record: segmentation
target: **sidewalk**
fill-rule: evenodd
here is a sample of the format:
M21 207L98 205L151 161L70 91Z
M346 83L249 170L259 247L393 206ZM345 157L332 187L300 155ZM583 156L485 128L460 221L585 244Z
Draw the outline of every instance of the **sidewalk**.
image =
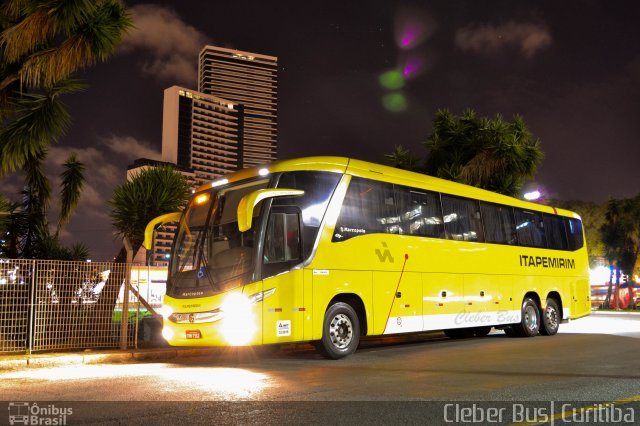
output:
M30 355L25 354L0 356L0 371L29 368L53 367L86 364L123 363L143 361L152 361L156 360L163 361L174 359L212 355L220 350L220 348L180 348L173 347L169 348L136 349L120 350L88 350L81 352L55 353L34 354Z
M594 315L640 315L640 310L636 310L632 311L626 310L615 311L611 310L596 310L591 312Z

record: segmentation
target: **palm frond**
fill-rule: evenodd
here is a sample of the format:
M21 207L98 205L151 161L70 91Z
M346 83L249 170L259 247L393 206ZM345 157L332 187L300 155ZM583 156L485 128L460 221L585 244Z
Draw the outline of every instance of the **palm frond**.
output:
M116 187L112 197L108 203L111 208L110 216L117 236L127 237L136 251L144 239L144 231L147 223L152 219L162 214L180 210L185 204L189 196L189 185L185 177L170 166L161 166L145 169L130 180Z
M81 191L85 181L84 172L85 166L77 158L75 154L72 154L63 165L63 171L60 175L61 181L61 194L60 207L61 209L55 233L56 238L59 234L60 230L68 221L72 213L78 205L80 199Z
M77 83L67 80L61 80L44 94L24 94L19 97L12 99L11 103L14 113L11 118L0 131L0 175L23 167L29 158L37 157L41 155L49 144L51 140L55 141L64 134L70 122L70 116L65 107L59 98L59 94L72 92L78 88Z

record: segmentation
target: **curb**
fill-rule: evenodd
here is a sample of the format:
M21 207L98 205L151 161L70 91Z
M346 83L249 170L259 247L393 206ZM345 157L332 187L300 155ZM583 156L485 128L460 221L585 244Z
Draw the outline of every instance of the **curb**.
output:
M640 315L640 311L603 311L597 310L590 313L593 315L612 315L629 316Z
M47 368L76 365L119 364L146 361L150 361L169 360L179 358L185 358L211 355L217 352L215 348L161 348L159 349L153 349L131 350L107 352L93 352L89 351L80 353L31 355L12 355L4 357L0 356L0 371L4 371L31 368Z

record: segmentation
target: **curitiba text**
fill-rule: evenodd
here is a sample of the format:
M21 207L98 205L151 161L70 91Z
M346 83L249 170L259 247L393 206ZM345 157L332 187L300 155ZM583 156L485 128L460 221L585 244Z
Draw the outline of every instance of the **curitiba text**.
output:
M520 262L520 266L535 267L549 268L570 269L575 269L575 259L540 256L519 255Z

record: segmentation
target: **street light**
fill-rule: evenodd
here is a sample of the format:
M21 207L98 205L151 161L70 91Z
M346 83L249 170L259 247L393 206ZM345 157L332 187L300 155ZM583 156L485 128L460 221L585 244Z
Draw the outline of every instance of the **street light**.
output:
M535 191L528 192L523 195L524 199L529 201L533 201L539 199L541 196L541 194L539 190L533 190Z

